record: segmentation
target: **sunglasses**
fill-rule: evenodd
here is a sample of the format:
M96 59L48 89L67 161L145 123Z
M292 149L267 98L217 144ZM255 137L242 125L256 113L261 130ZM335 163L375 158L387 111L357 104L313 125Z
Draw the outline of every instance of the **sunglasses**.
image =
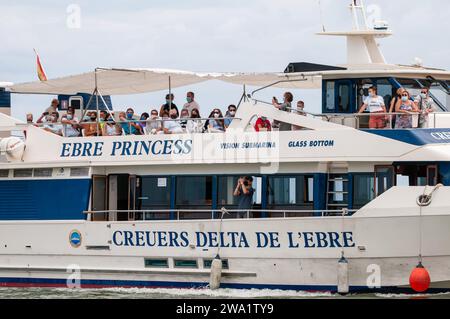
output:
M429 92L425 91L420 92L423 94L427 94Z

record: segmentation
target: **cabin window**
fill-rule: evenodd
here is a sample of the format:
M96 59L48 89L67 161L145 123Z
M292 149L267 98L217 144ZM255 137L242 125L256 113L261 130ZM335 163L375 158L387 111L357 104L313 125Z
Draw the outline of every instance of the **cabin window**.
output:
M353 176L353 208L358 209L364 206L375 198L375 179L373 174L357 174Z
M14 177L22 178L27 177L32 177L32 175L33 169L18 169L14 170Z
M181 176L177 177L176 184L176 205L182 207L188 206L193 207L211 206L212 202L212 176Z
M286 209L305 210L313 208L313 187L314 181L313 176L304 175L306 176L269 176L267 180L267 189L268 209Z
M394 183L393 184L394 178L394 167L392 166L376 166L375 169L375 196L379 196L392 187Z
M237 206L238 204L238 198L233 195L239 176L218 176L218 208L224 207Z
M152 268L169 268L168 259L145 259L145 267Z
M0 178L8 178L9 176L9 170L0 170Z
M205 259L204 258L203 263L204 268L208 269L211 268L212 262L214 260L210 259ZM222 259L222 268L225 269L229 269L228 259Z
M407 164L403 165L398 165L396 168L396 186L435 186L438 182L439 171L438 170L437 165L420 165Z
M75 109L82 109L83 107L83 97L79 96L71 96L69 99L69 106L73 107Z
M82 167L78 168L71 168L70 171L70 175L71 177L75 177L88 176L89 174L89 168L87 167Z
M174 259L174 267L177 268L198 268L198 265L197 260Z
M164 209L170 209L170 201L171 177L162 177L155 176L153 177L147 176L140 178L140 191L137 196L139 210Z
M376 82L378 93L379 96L383 97L386 108L389 109L390 103L393 96L393 87L389 80L385 79L378 79Z
M53 173L53 169L51 168L35 168L33 173L34 175L34 177L51 177Z
M338 83L338 112L341 113L348 113L350 112L351 104L351 93L352 85L350 81L346 81L344 82Z
M329 112L334 112L335 108L335 82L333 81L327 81L326 84L326 93L325 91L326 110Z

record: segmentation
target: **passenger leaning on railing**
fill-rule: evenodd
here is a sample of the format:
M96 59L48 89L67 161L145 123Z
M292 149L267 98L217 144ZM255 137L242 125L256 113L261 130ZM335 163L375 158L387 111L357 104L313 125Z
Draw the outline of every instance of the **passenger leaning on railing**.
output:
M358 113L362 113L368 108L370 113L369 126L370 129L378 129L386 127L386 115L376 115L376 113L387 113L387 112L383 97L377 95L377 88L373 86L369 88L369 96L365 99L363 104Z
M222 113L220 109L216 108L210 113L209 119L206 121L205 126L205 130L206 132L215 133L223 132L225 131L225 127Z
M127 113L121 112L120 111L119 117L122 129L126 136L127 135L142 135L141 128L134 118L134 111L132 108L128 108L126 112Z
M41 123L44 124L43 127L44 130L53 133L57 135L62 136L62 127L58 122L59 117L59 113L58 112L54 112L50 114L46 112L44 112L42 116L38 119L37 123Z
M163 118L164 122L163 123L163 130L164 134L180 134L184 132L179 120L177 120L178 116L178 114L177 110L173 109L171 109L168 114L169 118L166 117L167 113L166 111L165 114Z
M414 102L411 100L409 92L405 90L402 94L401 103L397 103L396 109L396 113L404 113L404 115L397 116L395 128L399 129L404 128L413 128L413 120L412 122L413 117L412 115L419 112Z
M194 108L191 112L191 117L187 122L186 127L186 131L189 133L202 133L203 131L204 124L202 120L198 109Z
M101 110L100 113L99 121L100 131L103 131L103 128L107 119L109 116L108 112L105 110Z
M186 109L182 109L180 116L180 124L184 132L188 131L187 130L187 120L190 116L190 112Z
M395 97L391 99L389 111L389 113L395 113L396 111L397 104L401 104L402 93L406 90L402 87L397 89ZM391 128L394 128L395 127L396 117L395 115L389 115L390 117L390 124Z
M84 116L83 120L80 125L83 131L83 136L88 137L94 136L98 136L99 131L99 127L98 127L96 122L97 120L97 116L96 112L89 112Z
M227 129L230 125L232 121L235 116L237 109L235 105L229 105L227 111L225 115L224 124L225 128Z
M150 117L148 113L146 112L145 112L141 114L140 120L138 124L140 127L141 136L142 135L144 135L146 130L147 121L149 118Z
M266 117L262 116L256 120L254 128L256 132L265 131L271 131L271 124L269 120Z
M425 87L421 89L421 93L417 96L415 97L414 101L418 109L421 113L419 120L419 127L424 128L428 127L428 124L429 114L437 111L437 108L435 103L433 99L430 97L429 92L429 88Z
M115 122L113 117L108 117L106 121L105 120L105 125L103 126L102 133L103 136L118 136L122 135L122 128Z
M64 134L62 134L66 137L77 137L81 135L80 132L79 120L78 119L75 115L75 111L73 107L68 107L67 112L66 114L61 117L61 122L63 125L63 130Z
M150 118L147 120L146 129L147 134L158 134L162 132L162 123L161 119L158 115L158 111L154 109L153 109L150 114Z

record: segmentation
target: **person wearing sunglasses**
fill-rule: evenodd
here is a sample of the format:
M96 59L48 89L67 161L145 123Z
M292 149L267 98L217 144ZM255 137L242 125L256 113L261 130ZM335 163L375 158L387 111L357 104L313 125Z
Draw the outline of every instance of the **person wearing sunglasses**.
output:
M213 133L224 132L225 128L223 116L221 110L217 108L215 108L211 113L205 125L207 131Z
M369 127L371 129L381 129L386 127L386 115L380 115L387 113L386 108L383 97L379 96L377 93L377 87L373 86L369 88L369 96L365 99L363 104L358 113L363 113L367 108L370 112Z
M419 127L424 128L428 127L429 112L430 113L438 111L436 105L434 101L430 96L429 88L425 87L423 89L422 87L420 94L415 97L414 102L416 105L421 114L419 118Z
M157 110L156 109L152 109L154 110L151 110L150 117L147 121L146 130L148 135L149 134L158 134L163 131L162 125L162 121Z
M396 95L391 100L389 109L389 113L395 113L396 108L397 104L400 104L401 102L402 93L406 90L402 87L401 87L396 90ZM396 117L396 115L390 115L392 114L389 115L390 119L390 127L393 128L395 127Z
M405 90L402 94L401 103L397 104L396 109L396 113L404 113L401 115L397 116L395 127L397 129L405 129L413 127L413 114L417 113L419 112L414 102L411 100L409 92Z

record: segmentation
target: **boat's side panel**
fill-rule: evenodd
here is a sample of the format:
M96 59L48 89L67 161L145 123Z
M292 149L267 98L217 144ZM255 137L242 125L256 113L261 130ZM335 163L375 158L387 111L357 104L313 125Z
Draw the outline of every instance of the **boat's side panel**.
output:
M23 180L17 179L15 180L4 180L0 181L0 220L63 220L84 219L86 216L82 213L88 209L91 179L61 179Z
M337 264L343 250L349 262L349 274L350 284L355 290L359 290L371 283L375 286L388 287L407 286L410 272L416 265L420 251L424 257L424 264L429 270L433 283L441 284L450 281L450 233L445 230L450 228L450 215L422 217L422 223L418 217L360 218L303 218L281 219L241 220L225 220L220 230L220 221L99 222L74 221L70 222L0 222L0 283L11 285L15 282L35 284L44 283L60 283L73 279L74 269L79 271L80 284L106 286L185 286L207 285L210 271L204 265L204 259L212 259L217 253L228 262L228 269L224 269L223 286L247 288L255 287L314 290L334 290L337 283ZM168 266L161 268L145 265L145 258L168 259ZM175 260L197 260L197 267L175 267ZM78 232L80 240L73 241L71 235ZM422 224L422 246L420 242L420 224Z

